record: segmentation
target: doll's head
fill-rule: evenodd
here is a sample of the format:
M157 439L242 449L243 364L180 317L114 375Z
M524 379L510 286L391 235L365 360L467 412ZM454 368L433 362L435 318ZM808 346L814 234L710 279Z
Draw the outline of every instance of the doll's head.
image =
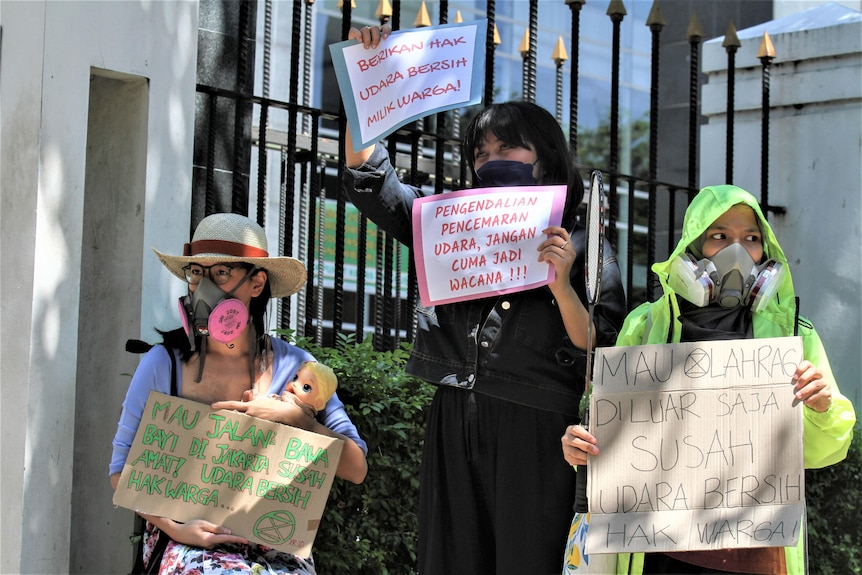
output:
M337 377L331 368L318 362L306 362L301 366L294 380L288 384L286 391L295 395L297 399L310 406L317 412L322 410L337 388Z

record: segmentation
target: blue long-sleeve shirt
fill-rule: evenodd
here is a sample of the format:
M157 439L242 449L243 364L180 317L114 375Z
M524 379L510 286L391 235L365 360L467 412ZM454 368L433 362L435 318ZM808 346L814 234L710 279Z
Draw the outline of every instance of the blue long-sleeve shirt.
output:
M109 471L110 475L121 472L138 428L145 405L151 391L156 391L167 394L171 394L171 364L166 347L158 345L144 355L133 377L124 402L116 434L112 442L113 450ZM272 378L268 394L281 394L305 361L317 361L310 353L280 339L271 338L273 355ZM340 399L335 393L317 417L318 421L331 430L350 438L367 454L367 445L361 438L356 428L348 416ZM178 378L178 393L182 396L182 380ZM177 366L181 365L179 356L176 356Z

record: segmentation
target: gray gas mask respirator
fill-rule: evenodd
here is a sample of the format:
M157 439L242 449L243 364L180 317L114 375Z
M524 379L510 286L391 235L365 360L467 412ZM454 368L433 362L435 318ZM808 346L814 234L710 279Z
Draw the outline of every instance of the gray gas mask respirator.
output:
M714 302L725 308L733 308L741 306L750 306L754 312L764 308L778 290L784 270L783 264L771 258L762 264L756 263L745 248L740 243L734 243L719 251L711 258L694 259L690 254L683 254L672 262L670 276L668 282L670 287L682 297L701 308Z
M191 344L191 350L195 351L195 342L196 336L209 336L215 341L221 343L229 343L238 337L248 322L249 312L244 303L238 299L232 297L234 292L242 282L227 294L208 278L204 277L196 286L194 291L179 299L179 311L183 322L183 326Z

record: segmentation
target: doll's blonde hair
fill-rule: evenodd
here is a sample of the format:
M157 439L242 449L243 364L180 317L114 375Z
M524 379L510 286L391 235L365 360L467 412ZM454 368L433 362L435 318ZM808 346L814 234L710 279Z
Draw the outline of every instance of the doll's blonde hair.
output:
M308 368L315 376L319 390L317 401L313 406L316 411L321 411L337 389L337 377L331 368L319 362L307 362L302 365L303 368Z

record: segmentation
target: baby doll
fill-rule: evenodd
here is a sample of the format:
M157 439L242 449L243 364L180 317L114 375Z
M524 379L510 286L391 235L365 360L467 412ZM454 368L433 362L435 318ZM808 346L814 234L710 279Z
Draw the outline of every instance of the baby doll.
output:
M293 381L289 382L280 396L272 396L283 401L292 400L297 402L301 407L310 407L315 415L322 410L337 388L337 377L331 368L318 362L305 362L300 368Z

